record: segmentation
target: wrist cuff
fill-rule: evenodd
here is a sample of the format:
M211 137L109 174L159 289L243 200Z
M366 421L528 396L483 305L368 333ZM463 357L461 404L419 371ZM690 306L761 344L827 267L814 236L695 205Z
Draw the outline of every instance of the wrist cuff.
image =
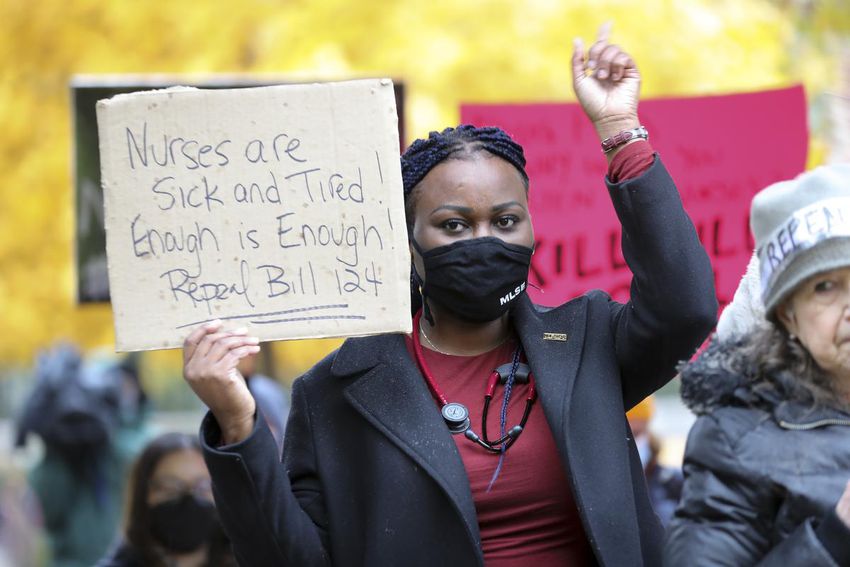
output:
M649 142L642 142L628 145L625 147L616 155L612 159L608 169L608 179L610 183L617 183L638 177L644 173L654 162L654 151Z

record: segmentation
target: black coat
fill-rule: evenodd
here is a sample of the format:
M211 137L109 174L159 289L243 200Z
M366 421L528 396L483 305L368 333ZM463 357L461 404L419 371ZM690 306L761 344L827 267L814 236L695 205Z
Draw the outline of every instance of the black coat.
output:
M739 567L751 565L794 567L850 565L850 530L839 521L833 511L850 477L850 414L806 402L803 390L778 386L773 382L757 377L754 365L743 357L737 344L715 344L683 372L682 385L686 403L701 414L688 437L684 466L685 480L682 498L668 532L663 563L673 566L726 565Z
M223 523L242 565L474 566L483 564L476 513L464 465L435 403L400 334L351 339L294 383L282 467L276 463L274 442L259 418L253 435L237 445L215 449L221 432L209 414L202 425L202 441ZM648 499L642 468L624 412L673 377L676 362L689 356L714 324L717 308L710 265L666 171L658 160L642 177L608 187L623 227L623 253L634 275L630 304L618 304L601 292L591 292L554 309L538 308L524 295L512 309L511 319L534 373L542 406L570 480L583 524L599 564L617 566L660 563L662 531ZM565 333L566 341L544 340L544 333Z

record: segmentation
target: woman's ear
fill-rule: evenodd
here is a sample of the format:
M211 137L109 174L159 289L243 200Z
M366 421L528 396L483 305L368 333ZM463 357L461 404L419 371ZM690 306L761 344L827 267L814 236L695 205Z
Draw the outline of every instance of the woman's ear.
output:
M796 318L793 310L789 303L785 302L776 309L776 316L783 325L788 333L791 335L797 335L797 327Z

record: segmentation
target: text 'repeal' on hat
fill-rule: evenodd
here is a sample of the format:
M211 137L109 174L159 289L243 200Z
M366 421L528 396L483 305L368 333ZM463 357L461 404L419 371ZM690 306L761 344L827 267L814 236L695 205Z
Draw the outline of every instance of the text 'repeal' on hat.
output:
M850 266L850 164L838 164L819 167L789 180L776 183L759 192L753 199L750 218L760 265L761 292L767 316L771 316L777 306L804 280L819 273Z

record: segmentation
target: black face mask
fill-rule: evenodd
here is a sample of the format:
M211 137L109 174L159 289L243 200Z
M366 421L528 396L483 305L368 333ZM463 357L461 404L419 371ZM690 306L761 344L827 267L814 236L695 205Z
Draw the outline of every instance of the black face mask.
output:
M483 237L465 240L423 251L416 241L411 239L412 244L422 257L426 275L424 284L420 275L416 274L422 289L425 314L431 322L427 308L427 300L431 299L464 320L479 323L495 320L507 312L515 299L525 292L533 248L508 243L496 237Z
M176 553L186 553L196 550L209 540L217 521L215 506L212 502L198 498L191 494L185 494L179 498L164 502L150 508L151 533L155 540L166 550Z

